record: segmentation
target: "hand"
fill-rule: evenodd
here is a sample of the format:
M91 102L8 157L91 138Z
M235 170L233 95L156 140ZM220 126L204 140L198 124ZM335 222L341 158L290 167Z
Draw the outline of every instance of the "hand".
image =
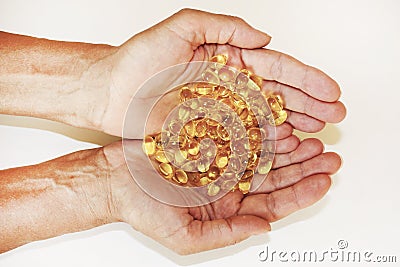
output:
M189 254L231 245L241 241L252 235L263 233L271 230L270 223L281 219L291 213L304 208L319 200L327 191L330 185L330 175L337 171L341 163L340 159L335 153L323 153L323 146L321 142L315 139L307 139L291 149L278 148L288 152L283 154L277 154L274 161L273 168L265 181L255 193L244 195L238 191L229 193L214 203L200 207L190 208L183 208L166 205L154 199L142 191L133 180L124 164L121 143L116 143L104 148L104 152L109 166L111 181L112 203L117 219L131 224L135 229L145 234L179 254ZM140 147L140 141L130 141L134 147L134 143ZM281 147L286 146L282 142Z
M230 64L238 68L245 68L250 70L264 78L263 89L273 91L282 95L289 113L288 122L297 129L309 132L315 132L321 130L326 122L339 122L345 117L345 109L342 103L337 101L340 95L340 89L336 82L321 71L312 67L308 66L285 54L263 48L269 43L270 39L268 35L253 28L239 18L223 15L218 15L200 11L185 9L147 30L136 35L119 47L117 52L112 55L105 62L113 65L110 77L110 85L106 88L107 102L96 107L102 109L97 112L101 115L99 127L105 132L121 136L124 115L130 100L142 83L156 73L168 67L181 63L193 61L205 61L216 54L227 53L230 58ZM136 129L138 138L142 137L142 129Z

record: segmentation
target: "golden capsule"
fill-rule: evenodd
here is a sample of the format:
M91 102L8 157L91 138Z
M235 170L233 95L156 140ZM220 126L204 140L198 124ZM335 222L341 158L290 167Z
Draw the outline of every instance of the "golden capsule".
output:
M203 119L199 120L196 124L196 127L195 136L200 137L204 137L206 135L208 128L207 122L204 120Z
M217 126L210 126L208 127L209 131L207 132L207 136L214 140L218 139Z
M209 196L216 196L220 191L220 187L217 185L213 183L210 183L208 186L208 192L207 192Z
M178 112L179 120L184 121L186 121L189 117L191 112L191 108L187 107L188 106L181 105L179 108Z
M234 110L238 109L237 108L233 102L231 98L224 98L220 100L220 103L222 103L228 106L230 109Z
M190 140L187 145L187 151L190 155L194 155L193 156L198 154L200 149L200 145L199 145L198 141L197 141L193 139L194 140Z
M180 98L181 102L183 102L193 98L194 96L192 91L186 87L185 87L180 90Z
M185 133L190 137L193 138L195 135L196 128L196 124L195 124L194 120L190 120L192 121L187 122L184 126Z
M239 108L243 109L248 107L247 103L237 94L233 94L233 102L236 107Z
M273 126L278 126L282 124L286 121L287 117L287 112L285 110L281 110L277 112L271 112L273 113L269 115L269 124Z
M202 73L202 76L203 80L209 83L214 84L219 84L220 81L218 76L214 71L210 70L206 70L206 71Z
M228 60L228 59L227 55L221 54L217 55L216 55L212 57L209 61L212 63L216 63L222 65L226 65L226 64Z
M156 145L155 141L152 136L146 135L148 136L145 136L143 144L143 149L146 154L149 155L149 156L154 154L156 150Z
M182 184L186 184L188 181L188 177L185 171L184 171L180 169L179 169L175 171L175 175L174 177L177 182Z
M217 166L213 165L211 167L210 165L210 169L209 167L208 174L207 172L209 178L214 180L214 179L218 178L220 174L220 170Z
M261 87L262 89L263 79L263 78L257 75L253 74L250 77L250 79L258 86L256 87L248 87L251 89L258 91L259 91Z
M207 119L209 118L205 119L205 120L209 127L210 126L216 126L220 123L219 122L213 119Z
M249 192L251 185L251 181L247 180L245 181L241 181L238 183L238 187L240 191L244 194L247 194Z
M272 161L268 160L260 160L260 162L258 166L257 171L260 174L264 174L262 175L268 174L272 167Z
M266 98L266 99L269 106L272 112L273 111L281 111L283 108L283 103L281 98L280 97L280 96L275 95L271 95Z
M204 176L199 179L199 183L202 187L203 186L208 184L213 181L208 178L209 177Z
M258 154L253 151L250 151L248 155L248 159L247 168L251 170L255 170L253 169L257 166L259 159L257 155Z
M242 121L246 119L248 117L249 111L247 108L241 108L238 112L239 117Z
M262 138L261 128L260 130L260 128L252 127L254 128L250 128L247 132L248 137L250 140L257 141L261 142Z
M217 127L217 133L218 137L222 139L223 141L227 141L231 139L230 138L228 131L223 126L219 124Z
M225 98L231 96L231 90L230 90L224 86L219 86L216 88L216 92L220 97Z
M228 163L228 155L226 151L222 151L218 153L217 153L216 157L215 162L218 168L224 168Z
M165 152L161 150L160 150L156 152L155 153L154 157L158 162L163 163L168 163L169 161L169 160Z
M208 95L212 93L213 93L214 88L215 87L211 85L206 83L199 83L196 87L196 93L198 93L200 95Z
M159 169L162 175L164 175L164 177L168 179L172 178L173 174L173 170L172 166L168 163L162 163L159 165Z
M254 174L254 171L252 170L246 170L240 178L240 180L248 180L252 178Z

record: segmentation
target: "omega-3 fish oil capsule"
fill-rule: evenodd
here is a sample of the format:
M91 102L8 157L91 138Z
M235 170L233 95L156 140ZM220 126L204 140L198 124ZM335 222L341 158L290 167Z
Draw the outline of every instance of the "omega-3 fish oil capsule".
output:
M254 173L267 174L272 166L272 161L262 158L261 149L264 143L265 131L259 128L268 123L274 126L279 125L286 121L287 114L283 107L283 102L280 96L272 95L264 96L266 102L271 111L268 115L259 115L258 111L265 107L265 103L256 98L262 84L262 78L244 69L237 73L227 65L227 55L218 55L211 58L209 67L201 74L203 82L188 83L177 88L179 92L178 99L181 104L177 111L177 118L173 118L168 125L168 131L145 137L143 147L147 155L155 162L159 163L159 173L166 179L180 185L191 186L201 186L208 185L206 193L210 196L215 196L219 193L221 188L225 190L234 190L238 189L244 194L249 192ZM213 114L206 110L213 107L214 100L227 105ZM209 146L200 148L200 143L208 137L215 143L216 152ZM180 148L169 155L163 150L166 144ZM223 183L218 183L218 179L221 175L225 177ZM240 142L248 136L248 143ZM195 113L196 118L190 120ZM232 155L239 155L233 159ZM230 142L236 139L236 143ZM165 137L163 142L161 136ZM226 173L227 168L230 172Z

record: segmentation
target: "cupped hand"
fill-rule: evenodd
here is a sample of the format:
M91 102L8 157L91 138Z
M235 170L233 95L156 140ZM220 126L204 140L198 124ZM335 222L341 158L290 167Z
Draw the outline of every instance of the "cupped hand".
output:
M241 69L246 68L264 78L263 89L281 94L285 102L285 106L289 113L287 122L297 129L309 132L321 130L326 122L339 122L344 118L346 110L343 104L338 101L340 94L340 89L337 83L323 72L315 68L308 66L289 56L279 52L263 48L270 42L271 38L267 34L253 28L240 18L225 15L213 14L196 10L184 9L156 25L134 36L118 48L116 52L110 58L112 69L107 95L108 103L102 105L100 127L105 132L116 135L122 136L123 119L129 103L132 97L144 82L153 75L171 66L182 63L194 61L206 61L214 55L223 53L229 55L229 64ZM137 136L141 136L143 129L137 129Z
M110 197L117 219L129 223L135 229L152 238L163 245L180 254L190 254L235 244L253 235L268 232L271 228L270 223L280 220L289 214L311 205L324 196L330 186L330 175L337 171L341 163L339 156L334 153L323 153L323 146L321 142L315 139L307 139L294 146L288 146L284 142L280 143L282 153L276 154L272 169L263 183L255 192L245 195L238 191L229 193L220 199L210 204L198 207L188 208L171 206L158 201L142 191L132 178L124 162L124 157L121 143L116 143L104 148L104 153L108 161L111 193Z

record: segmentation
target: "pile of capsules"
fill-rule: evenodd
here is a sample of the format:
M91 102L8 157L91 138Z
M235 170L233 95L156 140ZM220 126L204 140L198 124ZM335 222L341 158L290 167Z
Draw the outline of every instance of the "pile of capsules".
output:
M257 98L252 102L252 93L261 94L262 79L243 68L238 75L233 68L227 66L227 55L217 55L210 59L209 66L202 74L202 80L181 85L176 89L179 94L179 106L174 114L160 132L146 135L144 139L143 148L158 173L167 180L177 185L192 187L207 186L207 195L216 196L222 190L239 190L244 194L249 192L254 174L266 175L272 167L272 158L267 155L274 150L273 142L268 143L265 125L274 126L282 124L287 119L287 114L283 107L282 99L278 95L268 94L262 94L264 103L259 103L260 110L267 103L268 107L264 113L253 112L257 107ZM202 112L203 105L215 105L215 100L223 104L210 113ZM232 145L233 137L237 140L246 140L246 142L235 142L242 145ZM225 176L222 182L217 181L221 175ZM172 144L176 149L165 149Z

